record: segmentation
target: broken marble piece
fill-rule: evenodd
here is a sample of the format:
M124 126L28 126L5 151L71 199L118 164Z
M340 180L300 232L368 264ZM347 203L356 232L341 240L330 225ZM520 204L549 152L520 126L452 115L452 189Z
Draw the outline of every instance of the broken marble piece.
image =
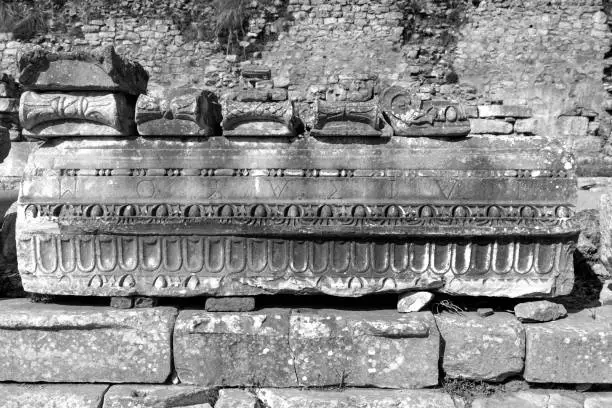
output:
M520 374L524 368L525 348L525 331L522 325L515 317L508 313L497 313L484 319L473 312L464 312L460 314L443 313L435 315L436 322L443 342L442 368L447 377L496 382L502 381L511 376Z
M54 137L75 136L90 136L105 135L109 136L128 135L133 131L133 107L128 102L124 95L117 93L100 93L84 92L62 93L40 93L29 91L23 93L21 97L19 113L24 135L29 136Z
M400 295L398 301L397 308L398 312L403 313L417 312L423 309L434 298L434 294L430 292L420 291L422 292L410 292Z
M337 80L330 84L327 91L326 100L333 102L365 102L373 99L374 95L374 89L377 83L377 77L378 76L366 73L342 73L337 76Z
M289 309L266 309L255 312L208 312L196 310L184 310L180 312L174 330L174 365L181 383L196 384L209 387L251 387L256 386L289 387L298 385L289 339Z
M565 319L543 323L524 324L526 335L526 349L525 368L523 376L528 382L543 383L569 383L576 384L585 383L608 384L612 383L612 319L612 306L605 306L597 308L584 310L577 313L569 314Z
M65 305L31 303L28 299L0 300L0 381L23 382L99 382L114 383L121 382L160 383L165 382L171 371L171 341L172 329L177 312L174 308L165 307L125 310L97 306Z
M250 86L255 87L259 82L271 80L272 76L271 74L271 70L268 66L251 64L246 64L241 66L241 78L249 84Z
M498 135L511 134L513 131L513 124L500 119L470 119L470 134L485 134Z
M439 374L438 370L440 342L438 330L433 315L429 312L419 312L401 315L392 310L374 311L360 311L297 309L290 315L289 342L294 363L298 385L307 387L314 386L334 386L396 388L422 388L438 384Z
M218 397L214 408L259 408L260 404L256 395L246 390L240 389L220 389Z
M470 122L467 118L464 108L459 104L441 100L436 101L428 100L423 101L415 94L411 94L400 87L394 86L386 89L380 95L381 106L389 123L392 127L396 136L420 136L453 137L465 136L470 133Z
M193 135L210 136L220 133L219 125L220 119L220 106L215 95L210 92L189 88L172 88L140 95L136 105L135 119L139 134L145 136L189 136Z
M23 87L28 90L64 92L81 91L97 91L121 93L136 96L146 92L148 77L146 70L139 64L119 56L112 46L107 46L88 52L77 51L69 52L55 52L38 47L28 52L21 54L18 58L19 79Z
M477 310L477 314L481 317L487 317L492 315L495 313L493 309L491 308L478 308Z
M566 316L567 315L567 311L563 305L544 300L539 301L527 302L517 304L514 308L515 315L520 321L527 322L544 322L556 320Z
M276 137L277 136L292 137L296 135L297 119L294 112L294 107L292 101L276 102L270 101L265 103L257 102L244 102L225 100L222 103L222 114L223 118L222 125L224 136L241 136L245 137L254 136Z
M138 138L116 141L103 139L67 140L32 151L21 187L17 217L17 246L19 269L25 290L37 293L95 296L251 296L276 293L317 294L355 297L376 293L400 293L419 290L471 296L546 297L570 293L573 283L573 252L580 228L572 219L576 197L573 157L557 142L542 137L484 136L452 142L446 139L394 137L383 143L336 143L315 138L275 141L210 138L197 141Z
M160 385L131 384L127 385L117 385L111 386L104 396L104 404L101 408L146 408L169 407L187 407L202 406L199 404L210 404L214 405L216 391L211 389L196 386L184 385Z
M26 384L4 383L0 385L0 408L53 408L57 407L66 408L101 408L105 393L108 389L108 385L102 384L98 385L88 384Z
M390 127L385 122L377 100L362 102L327 101L317 100L314 107L315 119L311 132L312 136L335 137L370 137L391 136L392 132Z
M263 388L256 390L256 394L265 407L272 408L299 408L330 407L389 408L457 408L450 395L434 390L397 390L350 388L339 390L278 389Z
M482 105L478 106L479 118L504 118L508 117L519 118L530 118L532 115L532 111L530 107L525 105L515 105L493 104L488 105Z

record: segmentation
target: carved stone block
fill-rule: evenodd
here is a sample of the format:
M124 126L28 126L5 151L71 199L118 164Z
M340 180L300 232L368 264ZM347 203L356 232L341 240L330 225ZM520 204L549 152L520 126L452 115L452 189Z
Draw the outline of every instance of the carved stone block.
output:
M295 310L291 315L289 337L297 379L300 386L371 386L385 388L420 388L437 385L439 376L438 369L440 344L439 333L432 314L428 312L419 312L408 315L399 315L395 310L379 311L303 310Z
M118 92L136 96L146 92L148 77L146 70L138 63L125 59L117 54L112 46L106 46L90 52L56 52L38 48L22 54L18 59L18 68L20 72L20 82L27 90L68 92L73 91L93 91Z
M337 80L328 88L328 92L326 96L326 100L333 102L365 102L373 99L374 93L374 88L376 84L376 75L351 73L349 74L342 74L338 75Z
M144 136L161 135L188 136L193 135L211 136L215 134L219 134L220 108L215 96L211 92L187 88L177 88L175 89L167 89L161 92L148 95L140 94L136 106L135 119L139 134Z
M224 136L278 136L293 137L296 133L296 118L294 114L294 110L293 103L289 101L281 102L268 102L264 103L246 102L242 102L227 100L222 103L222 110L223 120L222 124ZM267 92L267 90L252 90L255 91L263 91Z
M360 296L371 293L427 290L466 295L526 297L545 297L569 293L573 283L572 253L579 228L571 219L577 190L572 157L558 144L542 137L473 137L458 143L439 139L417 138L393 138L382 143L337 144L314 138L259 142L220 138L192 141L137 139L113 142L105 140L67 140L36 150L30 157L20 194L17 233L19 267L25 290L41 293L112 296L247 296L276 293L322 293L340 296Z
M213 390L201 387L185 385L158 385L136 384L130 384L128 385L114 385L110 387L104 396L104 404L102 408L138 408L171 407L200 408L204 406L199 404L214 404L214 396L216 392Z
M124 310L93 306L78 306L32 303L27 299L0 300L0 381L25 382L111 382L163 383L169 377L171 366L171 339L172 329L177 312L174 308L162 307L151 309Z
M134 113L132 108L123 94L115 93L88 93L84 92L62 93L39 93L28 91L22 94L20 104L19 113L24 135L37 137L92 136L105 136L128 135L132 133L134 125L133 119Z
M399 87L391 87L384 90L380 97L382 107L385 113L385 117L393 128L395 136L422 136L451 137L464 136L470 133L470 122L467 118L464 108L460 104L443 101L422 101L415 95L411 94Z
M382 117L382 113L377 100L365 102L330 102L318 100L315 103L315 121L311 130L311 135L328 137L331 136L339 137L366 136L391 136L391 129L387 127L383 130L385 124Z

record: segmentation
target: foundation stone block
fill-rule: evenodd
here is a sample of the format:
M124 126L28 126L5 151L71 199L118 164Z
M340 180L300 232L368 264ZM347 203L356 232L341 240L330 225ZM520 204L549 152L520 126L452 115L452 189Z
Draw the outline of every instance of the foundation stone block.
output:
M375 408L456 408L453 399L448 395L434 390L387 390L365 389L348 389L340 391L324 391L284 389L257 389L257 395L267 408L315 408L331 407L335 408L346 407Z
M513 129L513 124L503 120L489 119L470 119L471 133L474 134L494 134L492 135L500 134L498 135L508 134L512 133Z
M31 382L107 382L114 383L127 382L160 383L165 381L170 373L171 363L171 333L177 309L166 307L151 309L124 310L102 307L30 303L27 299L0 300L0 381Z
M510 376L521 373L524 365L525 351L525 333L523 327L515 317L508 313L498 313L484 318L475 313L466 312L462 314L443 313L435 316L442 340L444 353L442 357L443 369L447 376L478 380L493 381L500 381Z
M343 384L349 386L369 386L389 388L418 388L436 385L438 381L439 335L432 313L420 312L408 314L400 314L395 311L348 311L303 309L292 312L290 327L290 343L295 362L295 371L300 386L327 386Z
M210 312L191 310L180 311L174 330L174 363L178 375L182 383L210 386L245 387L261 385L276 387L284 387L297 386L293 359L289 344L289 317L290 311L278 309L267 309L256 312Z
M608 392L606 393L595 393L588 395L585 399L584 404L584 408L607 408L612 406L612 392Z
M219 397L215 405L215 408L259 408L259 402L256 396L252 393L248 391L240 389L223 389L219 391Z
M532 112L531 108L527 106L515 105L478 105L479 118L502 118L506 117L523 118L528 118L532 116Z
M567 318L552 322L543 323L525 324L526 338L526 356L524 377L527 381L543 383L612 383L612 306L605 306L590 311L586 310L578 313L570 314Z
M489 397L478 398L472 402L472 408L566 408L583 408L581 397L574 394L568 394L554 392L520 391L521 392L497 395Z
M157 385L131 384L129 385L120 385L112 386L105 395L103 408L139 408L174 407L201 407L205 404L214 404L216 391L209 389L195 386L181 385Z
M73 384L57 384L52 385L46 384L0 384L0 408L101 408L103 397L109 385Z

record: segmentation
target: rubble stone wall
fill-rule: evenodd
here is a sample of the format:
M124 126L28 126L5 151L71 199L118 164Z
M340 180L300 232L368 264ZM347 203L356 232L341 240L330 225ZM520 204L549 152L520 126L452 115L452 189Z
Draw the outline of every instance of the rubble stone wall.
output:
M151 73L150 86L187 84L220 91L237 86L237 68L245 56L271 66L279 85L288 86L291 98L311 101L319 86L330 82L339 71L367 71L378 74L382 85L398 84L420 93L460 100L469 104L496 103L529 105L537 122L537 134L563 138L577 153L579 166L587 176L612 174L612 145L608 143L611 118L606 110L612 103L607 94L606 56L611 47L607 0L500 0L478 1L454 0L399 1L385 0L301 0L253 1L248 6L258 10L248 25L252 45L228 55L212 37L213 14L209 2L197 21L183 22L172 13L185 13L197 3L192 0L172 0L161 11L159 3L128 1L115 4L99 0L83 0L81 4L91 4L90 18L74 17L77 21L28 42L67 51L114 43L118 52L138 61ZM0 70L15 74L15 56L24 43L0 33ZM588 116L588 126L583 126L585 120L569 121L566 116Z

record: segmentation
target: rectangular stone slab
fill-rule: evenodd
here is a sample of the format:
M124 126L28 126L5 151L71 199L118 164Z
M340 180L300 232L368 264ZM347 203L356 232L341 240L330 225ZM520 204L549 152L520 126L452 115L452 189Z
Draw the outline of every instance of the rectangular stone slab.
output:
M266 309L255 312L208 312L196 310L185 310L180 312L175 326L173 344L175 369L182 383L206 386L247 387L257 386L286 387L297 386L293 359L289 341L289 309Z
M104 395L109 385L74 384L10 384L0 384L0 408L51 408L55 407L68 408L101 408Z
M526 355L524 377L526 381L541 383L597 383L608 384L612 383L612 306L604 306L575 313L570 313L566 318L552 322L542 323L524 324L526 335Z
M525 348L525 332L521 323L511 314L497 312L487 317L480 317L474 312L464 312L460 314L450 313L435 314L435 318L443 343L442 367L447 377L489 381L501 381L511 376L520 374L524 368Z
M455 404L450 395L434 390L393 390L349 388L338 391L281 389L264 389L256 390L258 398L269 408L308 408L339 407L382 408L456 408Z
M31 382L102 382L119 383L124 382L163 383L170 374L171 362L171 339L172 329L177 312L175 308L163 307L147 309L122 310L105 307L79 306L33 303L26 299L0 300L0 381Z
M439 333L432 314L428 312L400 314L394 310L364 311L298 309L291 314L289 338L295 365L295 371L300 386L333 386L399 388L420 388L438 385L439 343Z
M70 52L56 52L44 49L39 47L20 55L17 62L20 73L19 79L22 86L28 90L51 91L106 91L119 92L137 96L139 94L146 92L148 77L146 70L139 64L119 56L112 46L106 46L89 52L76 51Z
M214 405L214 397L217 391L210 389L196 386L182 385L159 385L137 384L130 384L128 385L117 385L111 386L104 396L104 405L99 408L140 408L163 407L201 407L196 404L207 404Z
M114 296L245 296L283 292L359 296L370 293L433 289L455 294L494 296L552 296L570 292L573 282L572 252L579 228L570 220L577 191L572 158L560 145L545 138L474 137L460 142L426 139L392 138L383 143L367 143L362 139L346 139L352 143L329 143L310 138L290 142L274 138L263 141L211 138L198 142L135 139L129 140L53 141L31 154L21 190L18 217L18 249L22 279L27 290L44 293Z

